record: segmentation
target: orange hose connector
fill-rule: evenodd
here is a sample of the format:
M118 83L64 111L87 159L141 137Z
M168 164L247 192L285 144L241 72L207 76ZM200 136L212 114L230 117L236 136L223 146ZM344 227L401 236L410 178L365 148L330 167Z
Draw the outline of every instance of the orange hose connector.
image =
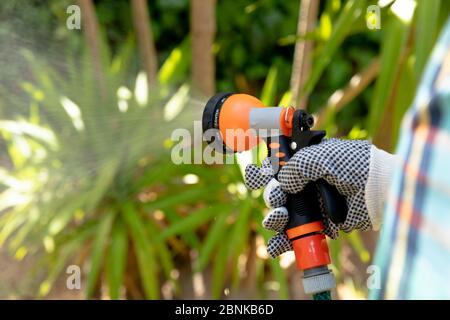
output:
M293 248L295 254L297 266L300 270L308 269L320 266L325 266L331 263L329 251L325 236L323 233L316 233L322 231L324 229L322 222L317 221L303 225L287 230L286 233L288 237L292 242Z

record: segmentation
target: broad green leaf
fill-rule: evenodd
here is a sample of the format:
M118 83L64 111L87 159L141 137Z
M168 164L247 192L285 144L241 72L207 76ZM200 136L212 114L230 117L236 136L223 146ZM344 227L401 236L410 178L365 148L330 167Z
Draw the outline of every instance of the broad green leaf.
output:
M172 254L164 241L153 241L156 250L158 255L161 266L166 278L172 280L172 271L175 269ZM156 238L159 232L158 228L152 220L153 219L149 219L147 225L149 237L152 240Z
M95 289L97 284L103 262L104 253L110 233L112 223L114 217L112 213L108 213L99 224L96 236L94 240L90 258L90 266L86 284L86 296L88 299L92 298Z
M186 37L178 48L173 49L169 56L163 64L160 69L158 76L159 81L161 85L172 85L181 80L186 73L189 67L191 58L190 45L190 37Z
M415 46L416 57L415 66L416 79L420 79L423 70L436 40L438 28L436 21L438 20L441 0L431 0L429 1L417 1L416 16L416 24L415 29L416 33Z
M181 86L172 96L164 106L164 120L168 122L176 118L184 108L189 102L190 96L189 97L190 91L190 86L186 83Z
M406 63L402 73L399 81L395 104L395 109L393 123L393 128L392 133L393 135L392 140L395 144L398 138L399 133L402 120L404 115L410 106L414 98L414 94L416 86L416 80L414 70L414 57L410 56Z
M229 259L232 265L233 269L233 282L234 286L237 286L239 273L238 272L238 259L239 257L245 249L248 243L250 228L250 220L252 204L252 198L247 198L241 207L237 214L236 220L231 231L230 237L227 240L234 245L230 246Z
M197 271L203 271L209 262L214 251L221 243L221 241L227 231L227 227L226 224L228 216L228 212L224 211L218 214L218 216L210 228L206 237L199 251L199 257L198 262L196 267Z
M211 294L213 299L220 299L222 295L224 287L226 276L227 267L228 249L233 244L227 243L229 242L224 242L218 249L216 257L215 255L214 263L212 273L212 279L211 283L212 287L212 291Z
M131 202L125 202L122 207L122 214L123 218L127 224L135 246L139 270L143 283L146 298L151 299L158 299L160 294L159 292L158 269L156 262L155 249L153 243L148 238L144 226L144 221L139 217L139 213L137 212L133 203Z
M132 36L128 36L122 47L120 49L117 55L115 55L112 61L111 66L111 74L116 75L123 75L127 72L131 62L135 48L134 40Z
M270 68L263 86L261 94L261 100L263 104L267 106L271 106L275 105L275 100L277 92L277 82L278 68L275 64L270 67Z
M380 73L376 82L371 105L370 108L369 129L369 133L373 136L379 126L389 95L391 94L393 81L397 72L403 47L404 47L409 26L394 15L392 15L390 20L386 22L387 26L382 44L380 62L381 66Z
M194 211L184 218L182 218L177 222L174 223L160 233L157 238L159 241L165 239L169 237L177 234L181 234L188 231L193 231L201 225L211 220L220 208L222 204L219 206L215 206L207 207L200 209Z
M283 95L280 101L279 105L284 107L288 107L290 103L292 96L290 91L286 91Z
M128 245L128 235L124 223L118 218L114 224L111 235L111 243L109 247L107 259L107 275L109 292L110 298L114 300L119 299L120 289L123 282L125 269L127 261Z
M186 231L179 235L182 240L191 248L197 249L199 247L200 243L200 242L195 232L197 230L193 230L191 231ZM168 208L164 210L164 213L168 220L170 224L171 225L180 221L183 217L174 210Z

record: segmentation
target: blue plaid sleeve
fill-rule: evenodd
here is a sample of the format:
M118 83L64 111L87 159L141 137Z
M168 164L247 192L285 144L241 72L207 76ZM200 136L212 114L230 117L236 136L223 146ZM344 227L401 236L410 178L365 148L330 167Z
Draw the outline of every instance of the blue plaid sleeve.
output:
M431 56L414 101L402 122L401 136L397 151L401 160L399 167L394 176L385 210L384 220L374 262L380 272L380 287L371 289L370 297L374 299L450 299L450 274L449 270L450 260L450 19L449 19Z

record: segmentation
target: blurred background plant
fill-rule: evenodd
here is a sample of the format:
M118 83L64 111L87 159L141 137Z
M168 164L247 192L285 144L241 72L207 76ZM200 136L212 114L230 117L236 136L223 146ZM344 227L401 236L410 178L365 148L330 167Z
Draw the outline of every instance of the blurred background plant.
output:
M66 277L66 268L73 263L82 267L82 294L76 298L304 298L292 254L288 253L276 260L268 259L264 245L270 234L259 226L265 211L259 192L249 192L242 183L242 168L253 158L261 159L265 149L237 155L238 165L174 165L169 153L176 142L170 139L173 128L193 128L192 121L199 120L205 98L217 91L240 91L258 96L268 105L297 105L316 114L317 126L326 129L329 135L357 139L370 138L380 147L391 151L395 146L401 118L413 99L418 82L436 38L450 11L450 2L435 0L358 1L192 0L149 1L141 0L80 0L82 30L70 30L66 27L68 0L34 1L21 0L0 2L1 75L0 80L0 147L4 151L0 158L0 243L20 265L28 262L27 277L38 280L25 294L14 289L20 280L0 271L0 297L64 297L53 285ZM338 298L362 298L366 296L366 273L377 238L376 232L360 233L355 232L330 242L334 267L340 284L336 293ZM374 4L379 5L381 21L367 7ZM367 28L379 22L381 29Z

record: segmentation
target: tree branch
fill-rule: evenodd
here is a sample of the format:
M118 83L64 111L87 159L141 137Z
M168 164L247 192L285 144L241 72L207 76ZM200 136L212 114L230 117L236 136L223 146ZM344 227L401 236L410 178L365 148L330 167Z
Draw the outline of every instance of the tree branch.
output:
M326 105L320 111L317 117L316 125L319 127L323 124L325 118L328 111L333 110L336 112L340 111L343 107L349 103L365 89L377 76L379 72L380 68L380 60L377 56L371 62L363 71L354 75L350 80L346 87L338 90L333 93L328 100Z
M312 59L311 55L313 48L313 41L309 40L300 40L296 42L290 83L291 91L291 103L302 109L306 109L308 97L306 96L300 96L300 92L309 76L311 71ZM297 37L303 37L314 29L316 21L319 4L319 0L301 0L299 11L299 16L297 28Z
M147 76L149 86L156 84L157 78L157 56L153 36L151 29L151 22L148 10L147 0L132 0L131 3L132 12L134 28L137 36L137 41L139 48L141 62L145 69Z
M78 0L82 15L83 32L86 42L91 58L92 63L94 68L95 76L97 80L100 90L103 99L106 97L106 82L103 69L101 55L101 41L98 21L96 16L94 4L93 4L92 0Z
M192 82L195 90L202 94L209 96L213 95L215 91L215 63L212 49L216 28L216 21L215 14L216 0L191 0L191 25L192 47Z

